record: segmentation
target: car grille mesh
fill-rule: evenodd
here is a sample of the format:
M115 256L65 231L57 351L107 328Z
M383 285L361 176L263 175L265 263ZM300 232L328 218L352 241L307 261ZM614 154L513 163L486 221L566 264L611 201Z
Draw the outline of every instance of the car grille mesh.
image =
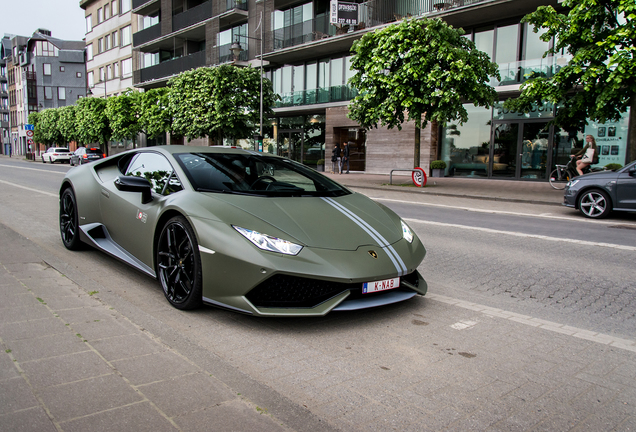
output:
M269 278L250 291L245 297L256 307L294 308L311 308L347 290L351 291L349 298L357 298L362 296L362 283L354 283L350 284L333 282L315 279L279 274ZM401 281L417 287L420 281L416 271L402 277ZM366 297L384 294L382 292L363 295ZM402 282L400 289L411 289Z

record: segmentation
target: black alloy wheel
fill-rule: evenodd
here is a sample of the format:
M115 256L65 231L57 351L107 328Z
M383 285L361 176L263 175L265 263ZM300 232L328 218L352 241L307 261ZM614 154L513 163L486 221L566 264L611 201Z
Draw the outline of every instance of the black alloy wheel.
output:
M82 244L80 239L77 208L75 196L71 188L66 188L62 194L60 201L59 217L61 238L65 247L70 250L80 250Z
M195 234L187 220L181 216L176 216L169 220L163 228L158 242L156 260L158 268L158 276L167 300L176 308L184 310L196 308L202 306L202 278L200 254Z
M609 196L603 191L595 189L596 190L590 190L583 193L579 200L579 209L587 218L604 218L611 212L611 205Z

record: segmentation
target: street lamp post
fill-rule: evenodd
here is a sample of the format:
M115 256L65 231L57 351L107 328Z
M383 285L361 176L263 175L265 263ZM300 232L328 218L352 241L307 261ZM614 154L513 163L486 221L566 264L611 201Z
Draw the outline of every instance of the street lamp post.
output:
M259 136L258 141L258 151L263 151L263 12L261 11L259 24L257 28L260 27L260 38L248 36L242 36L246 38L260 41L260 112ZM236 60L243 50L238 39L230 46L230 48Z

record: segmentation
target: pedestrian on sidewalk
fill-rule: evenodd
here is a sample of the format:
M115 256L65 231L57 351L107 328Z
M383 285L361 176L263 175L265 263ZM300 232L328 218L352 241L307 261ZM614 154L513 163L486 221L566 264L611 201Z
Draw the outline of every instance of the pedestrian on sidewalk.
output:
M344 169L344 165L346 164L347 169L345 174L349 174L350 164L349 158L350 156L350 148L348 144L348 142L344 142L343 145L343 154L342 161L341 174Z
M332 173L335 174L336 172L341 173L341 150L338 144L334 144L334 148L332 151Z

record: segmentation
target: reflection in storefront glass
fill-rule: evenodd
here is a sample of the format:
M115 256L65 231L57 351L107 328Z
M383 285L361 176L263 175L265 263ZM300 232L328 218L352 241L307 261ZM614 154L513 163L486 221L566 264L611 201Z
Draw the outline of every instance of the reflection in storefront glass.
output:
M464 107L468 112L469 121L462 125L450 124L443 130L441 155L440 159L447 163L445 175L456 176L482 177L487 176L487 157L489 153L491 122L491 110L465 103Z

